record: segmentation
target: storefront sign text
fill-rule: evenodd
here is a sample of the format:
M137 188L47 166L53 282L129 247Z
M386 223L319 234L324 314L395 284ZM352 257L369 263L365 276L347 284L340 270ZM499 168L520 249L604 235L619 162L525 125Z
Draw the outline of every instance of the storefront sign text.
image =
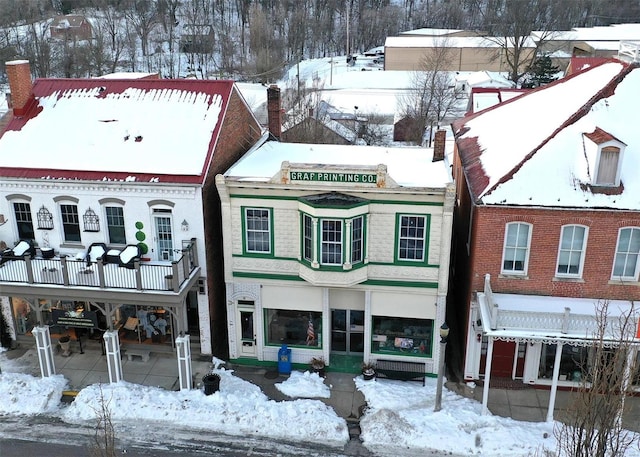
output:
M52 316L54 324L55 325L71 327L92 328L96 328L98 324L96 312L90 311L71 311L52 309Z
M350 183L354 183L377 184L377 174L357 173L325 172L290 171L290 177L291 181L312 181L329 182Z

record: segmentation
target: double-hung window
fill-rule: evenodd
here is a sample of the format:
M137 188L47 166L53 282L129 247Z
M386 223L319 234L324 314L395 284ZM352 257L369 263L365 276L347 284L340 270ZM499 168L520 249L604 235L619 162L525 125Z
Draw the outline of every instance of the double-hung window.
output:
M582 274L586 245L588 228L587 227L576 225L567 225L562 227L560 241L556 273L559 276L569 276L580 277Z
M613 272L612 276L617 279L637 280L638 276L638 262L640 251L640 228L634 227L626 227L619 230L618 238L613 268Z
M124 217L124 212L122 207L118 206L107 206L105 209L109 241L110 244L126 244Z
M69 242L81 242L79 219L77 205L73 204L61 204L60 207L64 236L64 241Z
M313 259L313 242L314 238L313 229L313 221L311 216L304 214L303 217L303 256L305 260L311 262Z
M403 215L398 215L398 238L397 259L401 261L423 262L426 260L427 226L428 220L426 215Z
M363 216L352 219L351 224L351 263L354 264L359 263L363 261L363 248L364 244L363 229Z
M270 209L264 208L243 208L244 218L244 222L245 252L253 254L272 254L271 214Z
M519 222L513 222L506 225L503 253L502 269L502 273L507 274L525 274L527 270L527 266L530 246L531 226L530 224Z
M15 218L18 232L18 236L20 240L35 240L33 222L31 211L30 203L14 202L13 205Z
M342 231L342 220L323 219L321 222L322 239L321 248L321 264L338 265L342 264L342 246L343 242Z

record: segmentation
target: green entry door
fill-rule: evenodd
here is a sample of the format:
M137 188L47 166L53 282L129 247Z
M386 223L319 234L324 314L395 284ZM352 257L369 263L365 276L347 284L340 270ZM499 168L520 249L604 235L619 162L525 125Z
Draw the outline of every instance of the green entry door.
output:
M364 311L354 310L349 310L335 309L331 311L331 352L347 354L360 354L364 352Z

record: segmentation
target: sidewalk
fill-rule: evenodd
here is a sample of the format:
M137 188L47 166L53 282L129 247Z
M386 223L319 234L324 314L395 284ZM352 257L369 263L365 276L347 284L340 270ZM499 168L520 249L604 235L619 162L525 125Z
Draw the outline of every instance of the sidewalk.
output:
M493 414L521 421L540 422L546 420L550 391L523 385L520 389L490 388L489 393L488 407ZM73 343L71 356L63 357L57 352L54 356L56 373L64 375L69 381L70 390L79 390L91 384L109 381L106 360L99 342L89 341L83 343L85 353L80 353L77 344ZM137 357L130 361L123 357L123 376L126 381L149 386L160 387L169 390L177 390L179 386L177 361L174 354L152 353L149 361L144 362ZM365 406L364 395L356 389L354 381L356 374L327 371L324 383L331 386L331 396L327 399L319 399L335 410L336 414L351 423L358 421ZM274 367L259 367L225 364L224 368L233 370L235 375L260 387L266 396L275 401L291 400L274 386L286 380L289 375L280 375ZM35 346L29 347L23 344L21 348L7 352L6 356L11 359L19 359L24 364L23 371L34 376L40 376L39 362ZM640 397L631 397L626 400L623 426L628 429L640 432ZM210 361L195 357L192 361L192 369L194 388L200 388L202 377L210 371L214 364ZM558 390L554 412L554 418L559 420L569 404L572 392ZM481 403L482 399L482 386L477 386L473 389L467 389L466 395Z

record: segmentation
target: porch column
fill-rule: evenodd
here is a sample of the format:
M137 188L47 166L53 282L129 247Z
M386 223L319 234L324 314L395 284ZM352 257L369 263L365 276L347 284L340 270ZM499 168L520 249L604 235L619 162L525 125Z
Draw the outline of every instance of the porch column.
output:
M559 341L556 345L556 350L552 380L548 410L546 421L549 422L553 421L553 413L555 405L559 374L560 365L563 346Z
M105 347L107 362L110 383L116 383L123 380L121 356L119 339L117 331L109 330L102 335L105 342Z
M36 344L40 367L42 377L49 377L56 374L55 369L50 334L49 327L40 325L33 328L32 333L36 341Z
M622 422L622 418L624 410L624 406L632 376L632 371L635 364L636 356L637 352L637 348L633 346L630 346L627 351L626 363L625 363L623 379L621 387L621 401L620 408L616 414L616 423L620 426Z
M179 377L180 390L190 390L192 387L192 370L190 340L189 335L181 335L175 339L177 354Z
M485 374L483 390L482 409L482 415L485 415L489 412L488 407L488 403L489 389L491 368L493 351L494 341L493 337L489 336L488 339L488 344L485 365Z

